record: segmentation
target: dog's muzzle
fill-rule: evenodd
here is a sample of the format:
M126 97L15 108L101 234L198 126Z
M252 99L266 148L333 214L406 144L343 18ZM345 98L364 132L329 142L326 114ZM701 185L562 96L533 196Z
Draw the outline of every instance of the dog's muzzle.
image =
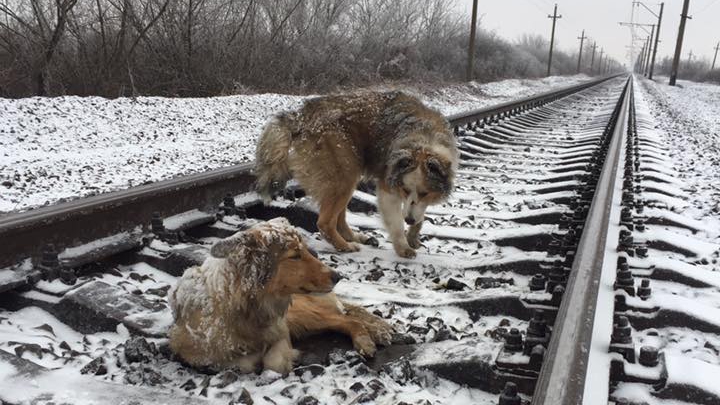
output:
M410 216L409 216L404 219L404 220L407 225L411 225L411 226L415 224L416 222L416 220Z

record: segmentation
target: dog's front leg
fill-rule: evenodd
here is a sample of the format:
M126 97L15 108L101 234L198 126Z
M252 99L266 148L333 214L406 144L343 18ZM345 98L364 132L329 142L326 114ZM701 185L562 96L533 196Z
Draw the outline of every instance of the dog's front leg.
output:
M409 227L407 233L407 239L408 243L412 248L417 249L421 247L421 243L419 237L420 232L422 227L422 222L417 222Z
M286 339L281 339L274 343L268 350L263 358L263 362L264 368L272 370L284 375L289 374L293 367L293 361L296 356L296 352L292 348L289 337Z
M385 191L380 186L378 189L378 204L385 227L389 234L395 251L400 256L406 258L414 258L416 254L415 250L409 245L405 235L404 228L402 208L402 199L397 195L393 193Z

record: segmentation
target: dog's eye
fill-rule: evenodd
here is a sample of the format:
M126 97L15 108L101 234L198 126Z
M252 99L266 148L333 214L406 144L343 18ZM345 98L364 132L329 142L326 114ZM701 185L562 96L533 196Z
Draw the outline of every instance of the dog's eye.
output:
M428 192L420 192L419 194L418 192L418 197L422 199L423 198L425 198L428 194Z
M411 192L408 188L404 187L402 189L405 194L410 195L411 193Z

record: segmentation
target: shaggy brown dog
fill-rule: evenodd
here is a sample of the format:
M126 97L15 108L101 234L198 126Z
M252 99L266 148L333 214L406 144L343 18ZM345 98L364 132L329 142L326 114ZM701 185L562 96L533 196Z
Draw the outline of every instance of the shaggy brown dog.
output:
M291 338L326 331L337 331L350 335L356 349L365 355L372 356L375 352L377 343L388 344L392 328L388 324L359 307L350 306L345 310L342 303L330 292L339 279L339 275L319 261L309 250L296 230L283 218L276 218L216 243L211 250L211 256L202 265L187 269L168 297L176 321L169 334L171 349L190 365L219 369L233 367L245 372L255 371L259 366L285 374L290 371L297 353L292 349ZM306 293L326 293L321 295L310 295Z
M317 224L323 236L339 251L356 251L360 248L355 242L364 243L369 240L366 236L352 231L346 221L346 207L359 181L364 176L377 182L379 209L395 250L402 257L415 257L415 250L420 246L419 235L427 206L444 201L451 192L458 162L458 154L454 137L446 120L440 113L428 108L415 98L400 92L389 92L320 97L306 101L299 111L277 115L269 122L258 141L255 164L258 191L267 202L293 176L307 193L319 204L320 210ZM403 220L410 226L406 235Z

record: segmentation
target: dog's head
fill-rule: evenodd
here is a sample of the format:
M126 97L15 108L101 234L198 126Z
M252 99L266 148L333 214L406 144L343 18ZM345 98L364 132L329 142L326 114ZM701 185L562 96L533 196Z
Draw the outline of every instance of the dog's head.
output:
M387 173L386 182L394 192L403 198L403 214L406 222L410 225L424 221L424 213L428 205L436 204L446 199L452 192L456 166L456 157L452 151L442 146L435 146L428 148L403 149L398 150L391 154Z
M285 218L276 218L269 221L261 223L216 243L211 249L211 255L217 258L225 258L233 273L237 288L248 293L264 292L271 295L284 296L296 293L330 292L340 278L338 274L318 260L316 253L309 249L298 232L293 228Z

